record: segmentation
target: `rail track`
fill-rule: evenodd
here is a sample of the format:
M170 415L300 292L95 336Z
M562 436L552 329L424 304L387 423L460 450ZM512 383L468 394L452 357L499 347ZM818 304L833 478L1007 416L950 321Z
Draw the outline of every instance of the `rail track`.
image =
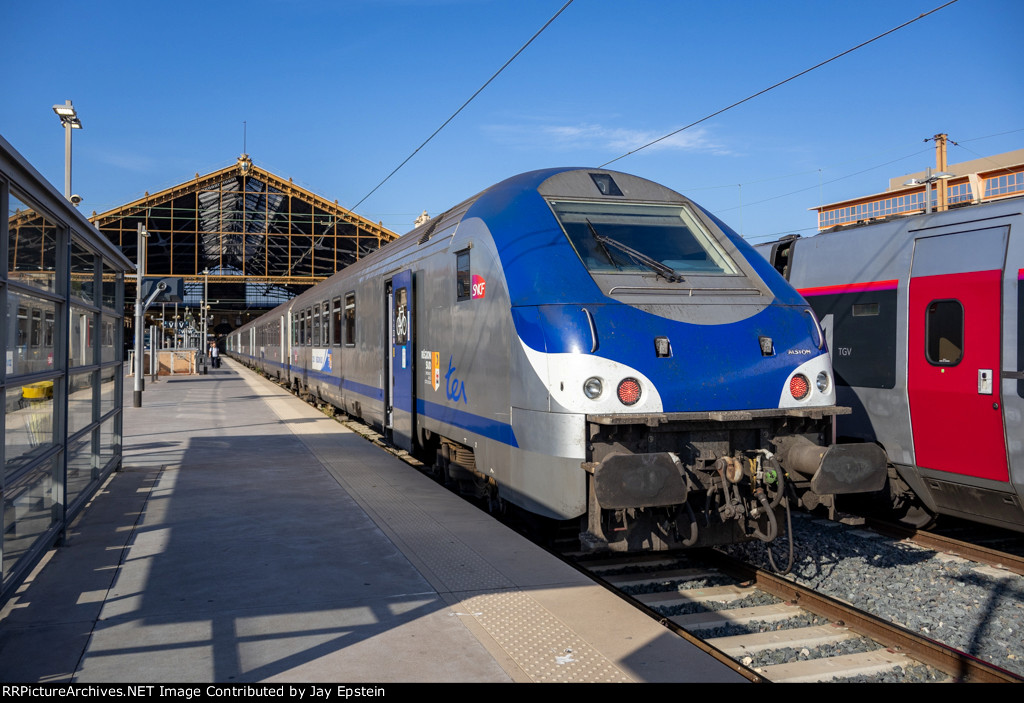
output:
M909 681L1023 682L1023 678L871 615L842 602L709 549L694 556L645 556L577 561L577 566L661 620L664 624L704 648L718 652L755 680L791 683L862 679L882 675L885 681Z
M1006 570L1019 575L1024 575L1024 550L1020 549L1024 542L1024 535L1018 536L1015 546L1020 554L985 546L978 543L979 538L976 534L969 539L961 539L948 534L913 529L891 523L873 520L868 520L868 526L877 532L898 539L902 539L932 550L957 556L970 561L996 568ZM989 534L982 526L981 539L987 538Z

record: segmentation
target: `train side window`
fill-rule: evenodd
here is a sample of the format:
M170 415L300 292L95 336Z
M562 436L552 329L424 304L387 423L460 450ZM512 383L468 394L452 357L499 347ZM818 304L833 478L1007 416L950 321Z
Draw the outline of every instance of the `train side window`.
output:
M342 314L341 299L336 297L333 301L333 311L332 320L333 338L332 343L335 347L341 345L342 341Z
M54 347L54 327L55 323L54 312L50 311L46 311L44 314L44 346L49 347Z
M28 310L27 308L18 306L17 346L24 347L28 344L29 333Z
M32 317L31 322L31 334L30 347L37 347L41 346L42 328L42 311L34 308L31 312Z
M928 304L925 323L926 357L930 364L940 366L956 366L963 357L964 329L964 312L961 303L956 300L936 300Z
M345 346L355 346L355 322L356 302L354 293L350 293L345 295L345 307L344 311L345 317Z
M321 307L319 303L312 308L312 333L311 346L320 346L321 340Z
M320 344L325 347L331 344L331 340L330 322L331 320L331 305L330 300L322 301L321 308L321 335Z
M471 296L470 254L470 251L467 249L456 253L456 266L457 270L456 279L457 301L469 300Z
M313 333L313 312L312 308L306 308L306 328L305 345L309 347L312 343Z
M408 343L407 297L407 288L401 287L397 289L395 297L394 332L394 343L398 345L404 345Z

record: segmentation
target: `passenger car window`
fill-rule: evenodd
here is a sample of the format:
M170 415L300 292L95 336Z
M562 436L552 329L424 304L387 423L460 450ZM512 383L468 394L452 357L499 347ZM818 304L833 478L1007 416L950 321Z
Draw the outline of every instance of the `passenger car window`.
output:
M470 254L470 251L467 249L456 253L456 267L457 271L456 280L457 301L469 300L471 296Z
M926 357L929 363L940 366L956 366L963 357L964 310L960 302L956 300L938 300L930 303L927 308L925 325Z
M333 314L332 318L333 340L333 345L337 346L342 344L342 314L341 299L336 297L333 301Z
M355 309L356 305L354 292L346 295L345 300L345 342L346 346L355 346Z

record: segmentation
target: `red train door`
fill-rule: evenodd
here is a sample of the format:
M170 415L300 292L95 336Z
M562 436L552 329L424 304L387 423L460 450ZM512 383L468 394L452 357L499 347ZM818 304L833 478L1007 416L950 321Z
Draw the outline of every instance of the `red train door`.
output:
M1003 482L1009 480L1000 388L1001 360L1001 283L1008 228L999 227L916 239L909 290L908 359L907 378L916 464L920 467Z

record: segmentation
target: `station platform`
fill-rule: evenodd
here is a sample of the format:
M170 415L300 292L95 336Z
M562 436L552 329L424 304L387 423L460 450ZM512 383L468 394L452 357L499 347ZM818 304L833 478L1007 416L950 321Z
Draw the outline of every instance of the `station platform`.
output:
M228 359L209 375L168 377L146 384L142 408L132 408L132 380L125 378L124 462L70 528L66 545L51 550L0 613L0 681L21 683L470 682L745 682L743 677L398 459L236 362Z

